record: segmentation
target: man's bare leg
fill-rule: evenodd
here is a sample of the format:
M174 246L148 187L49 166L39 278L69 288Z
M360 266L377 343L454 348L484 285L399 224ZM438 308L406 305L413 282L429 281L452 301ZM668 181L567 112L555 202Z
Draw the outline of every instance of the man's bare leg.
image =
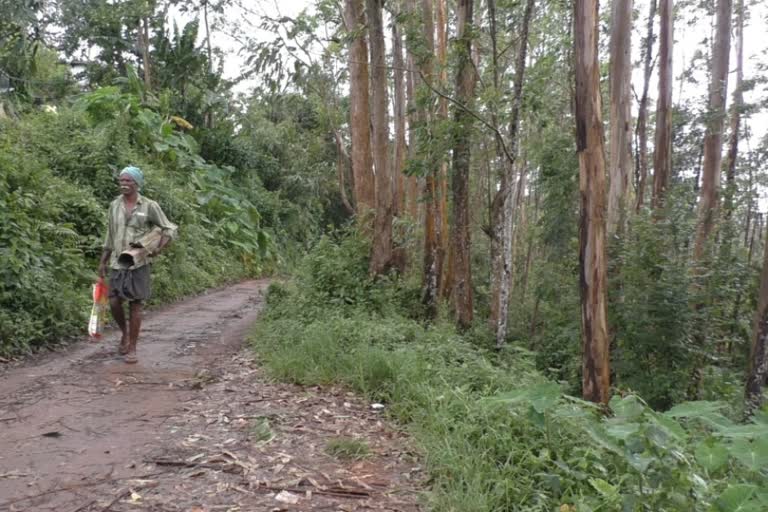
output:
M128 350L129 340L129 332L128 332L123 304L123 300L119 297L111 297L110 302L112 317L118 325L122 334L120 344L117 351L122 355L126 354Z
M128 350L125 359L126 363L136 363L137 359L136 352L137 342L141 327L142 315L142 306L141 302L129 302L130 314L130 324Z

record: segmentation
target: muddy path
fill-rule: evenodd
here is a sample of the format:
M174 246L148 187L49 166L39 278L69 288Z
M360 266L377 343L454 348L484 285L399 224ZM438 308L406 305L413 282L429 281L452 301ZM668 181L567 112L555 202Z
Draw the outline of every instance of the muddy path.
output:
M209 512L214 511L370 510L417 511L417 490L422 471L404 436L385 422L380 412L352 394L336 389L303 388L269 381L251 351L242 344L263 306L266 281L248 281L177 303L146 315L138 350L139 364L127 365L116 354L117 332L108 332L102 344L79 342L64 350L0 374L0 511L114 512L134 510ZM329 443L363 445L369 453L366 457L345 459L328 452Z

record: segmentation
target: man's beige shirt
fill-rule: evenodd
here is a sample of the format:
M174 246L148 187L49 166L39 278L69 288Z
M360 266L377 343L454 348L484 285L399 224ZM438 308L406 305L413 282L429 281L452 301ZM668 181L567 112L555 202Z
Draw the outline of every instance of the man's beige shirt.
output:
M177 226L168 220L158 203L139 194L136 204L130 212L126 211L125 204L122 196L118 197L110 203L108 218L108 227L104 247L111 250L110 267L114 269L120 269L116 259L124 251L130 249L130 244L137 241L155 227L159 227L165 237L174 238L177 232ZM137 263L135 269L147 263Z

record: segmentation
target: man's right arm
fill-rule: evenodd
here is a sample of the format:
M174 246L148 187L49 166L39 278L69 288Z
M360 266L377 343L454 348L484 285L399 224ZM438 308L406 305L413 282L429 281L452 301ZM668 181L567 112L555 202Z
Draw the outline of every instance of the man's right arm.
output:
M112 253L112 249L105 247L102 254L99 265L98 271L99 277L106 277L106 271L109 260Z
M98 269L99 277L105 277L107 267L112 251L113 246L112 217L112 204L108 209L108 223L106 235L103 250Z

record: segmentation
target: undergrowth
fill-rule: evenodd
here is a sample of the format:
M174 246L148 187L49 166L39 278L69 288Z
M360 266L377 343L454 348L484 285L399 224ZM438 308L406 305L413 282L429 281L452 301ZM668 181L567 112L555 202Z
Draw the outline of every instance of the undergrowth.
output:
M326 237L305 259L291 282L271 285L268 306L252 337L253 344L274 378L301 384L342 384L364 394L368 399L386 404L389 416L410 430L422 453L430 475L425 499L432 510L463 512L532 511L759 511L768 509L768 413L757 414L753 423L741 425L725 416L723 404L712 402L685 402L664 413L655 412L635 395L615 396L609 416L593 405L563 393L564 387L543 377L535 368L535 355L513 345L501 354L488 350L488 335L481 326L459 336L447 320L429 324L420 321L417 288L395 278L374 282L367 275L368 245L353 236Z

